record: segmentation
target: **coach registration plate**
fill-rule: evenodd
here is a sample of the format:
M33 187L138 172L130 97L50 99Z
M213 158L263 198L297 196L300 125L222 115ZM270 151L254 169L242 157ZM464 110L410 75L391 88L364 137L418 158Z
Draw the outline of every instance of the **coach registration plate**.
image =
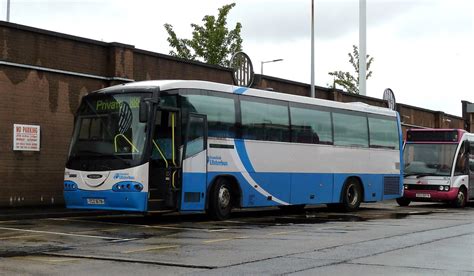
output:
M96 198L87 198L87 204L92 205L103 205L105 204L105 200L104 199Z
M431 195L429 194L417 193L416 196L418 198L431 198Z

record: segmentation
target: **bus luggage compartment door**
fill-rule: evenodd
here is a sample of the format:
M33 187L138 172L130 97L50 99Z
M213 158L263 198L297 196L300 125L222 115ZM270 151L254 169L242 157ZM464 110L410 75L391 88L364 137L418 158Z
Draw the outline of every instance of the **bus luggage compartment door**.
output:
M207 120L205 115L190 114L187 122L184 147L183 160L181 206L181 211L203 211L205 208L205 197L207 178Z

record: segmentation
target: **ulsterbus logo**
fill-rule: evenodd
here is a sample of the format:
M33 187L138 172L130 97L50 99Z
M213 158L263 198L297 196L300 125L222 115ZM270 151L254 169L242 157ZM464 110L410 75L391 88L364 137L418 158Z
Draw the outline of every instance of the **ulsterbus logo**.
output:
M228 162L227 161L223 161L221 156L209 156L208 158L208 162L210 165L219 166L228 166Z
M126 180L133 180L135 179L134 176L129 175L129 173L116 173L113 177L113 179Z

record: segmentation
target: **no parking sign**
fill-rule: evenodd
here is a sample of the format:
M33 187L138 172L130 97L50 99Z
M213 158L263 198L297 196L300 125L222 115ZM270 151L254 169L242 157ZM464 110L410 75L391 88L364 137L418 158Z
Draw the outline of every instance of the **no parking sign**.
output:
M40 151L40 126L35 125L13 124L13 151Z

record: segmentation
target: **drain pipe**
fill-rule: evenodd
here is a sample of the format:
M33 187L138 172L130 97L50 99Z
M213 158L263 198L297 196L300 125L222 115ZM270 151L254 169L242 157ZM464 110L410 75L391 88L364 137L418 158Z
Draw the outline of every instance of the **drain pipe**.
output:
M102 80L109 81L113 81L132 82L135 80L126 78L118 77L106 77L97 75L81 73L70 71L55 69L45 67L22 64L4 61L0 60L0 65L1 65L20 68L40 71L44 72L55 73L66 75L86 78Z

